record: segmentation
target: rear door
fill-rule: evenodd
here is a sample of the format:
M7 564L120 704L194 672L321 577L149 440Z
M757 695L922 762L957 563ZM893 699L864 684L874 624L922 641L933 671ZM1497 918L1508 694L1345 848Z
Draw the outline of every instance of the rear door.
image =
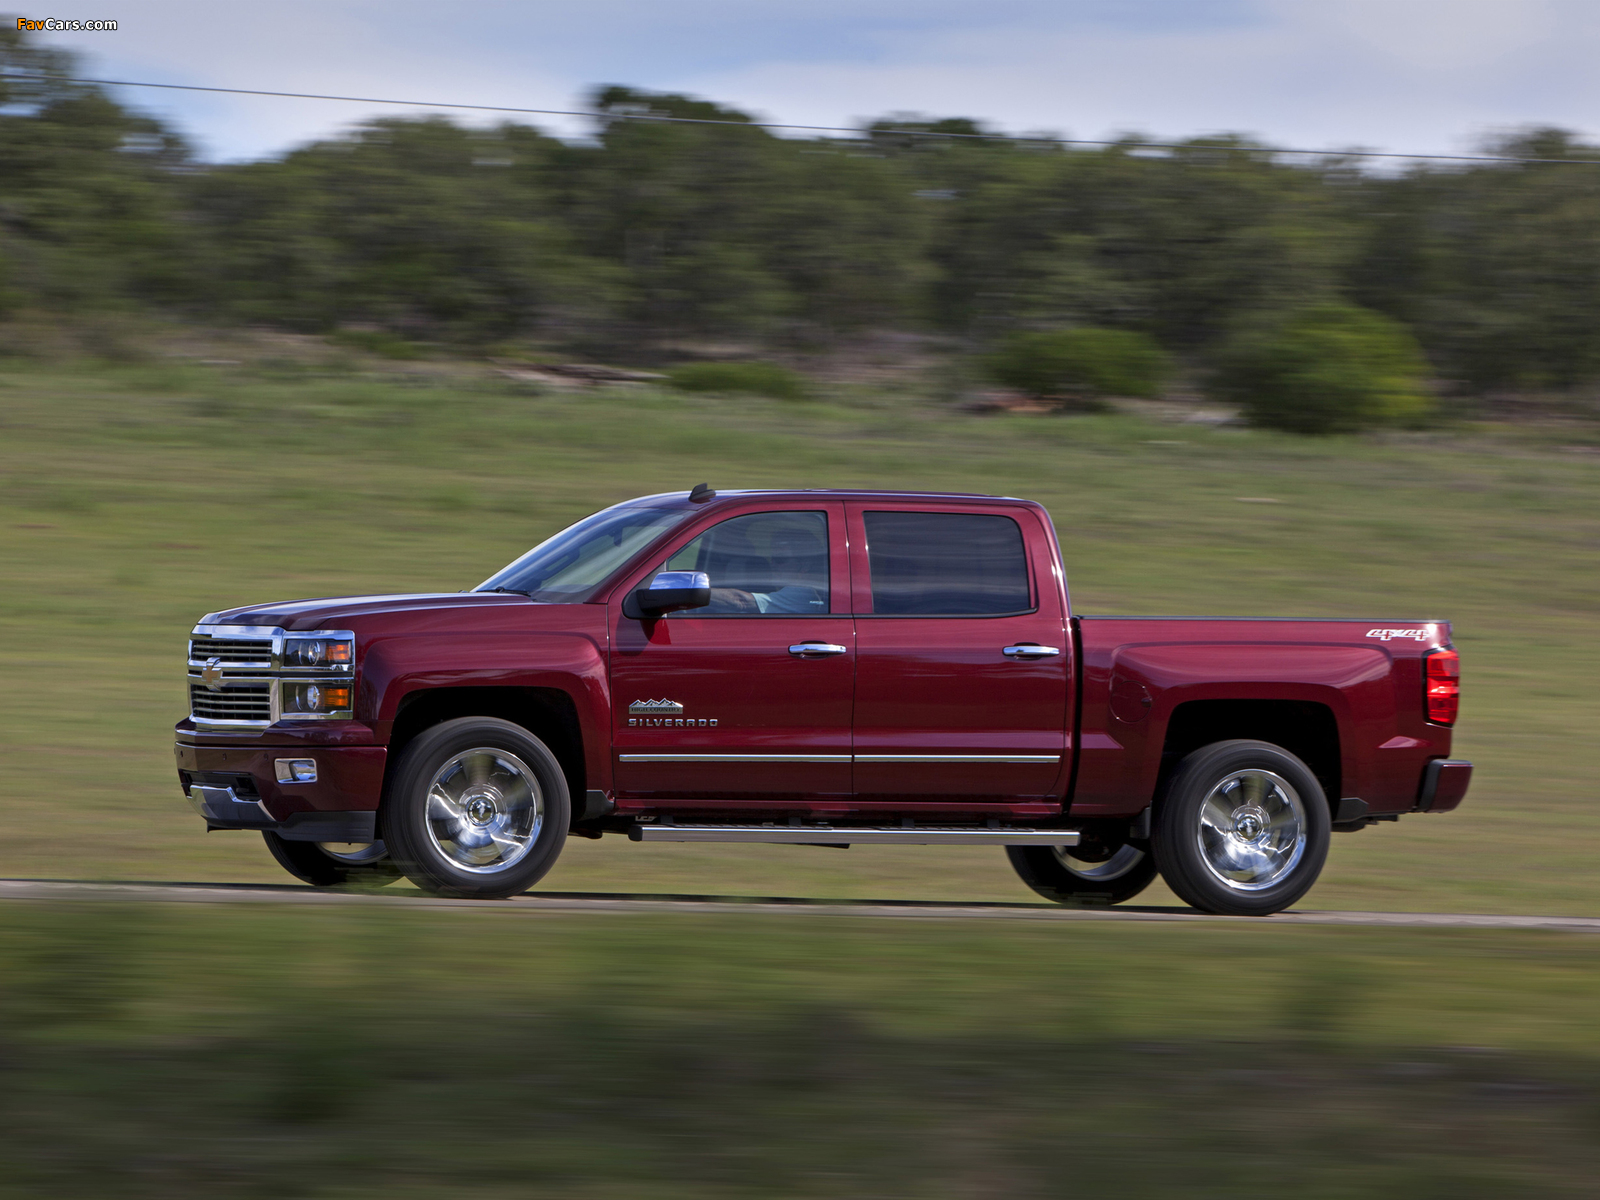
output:
M1057 795L1064 762L1072 664L1053 535L1042 516L1032 508L991 506L933 507L887 501L848 504L857 635L854 788L858 801L875 806L912 805L920 801L1011 804Z
M708 607L640 620L622 614L622 594L613 601L612 697L616 787L619 799L675 801L705 800L724 807L781 807L786 801L847 801L850 792L851 712L855 658L843 505L839 502L797 501L733 515L689 535L630 583L630 588L646 585L659 570L702 571L709 574L713 601Z

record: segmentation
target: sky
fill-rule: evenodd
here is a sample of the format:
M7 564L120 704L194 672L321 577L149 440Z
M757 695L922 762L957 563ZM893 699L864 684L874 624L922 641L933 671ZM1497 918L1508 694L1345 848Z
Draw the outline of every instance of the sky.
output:
M116 32L46 33L45 42L80 53L82 72L104 78L552 109L581 109L593 87L614 83L701 96L777 122L849 126L893 112L976 118L998 129L1097 139L1133 132L1162 140L1225 132L1243 133L1288 148L1470 153L1488 137L1528 125L1557 125L1600 140L1600 0L429 0L91 0L74 0L72 13L53 0L46 11L19 15L116 19ZM257 98L117 88L120 100L173 122L208 160L228 161L273 156L376 115L428 110L323 101ZM519 117L559 135L579 136L589 127L581 118ZM455 114L470 124L501 118Z

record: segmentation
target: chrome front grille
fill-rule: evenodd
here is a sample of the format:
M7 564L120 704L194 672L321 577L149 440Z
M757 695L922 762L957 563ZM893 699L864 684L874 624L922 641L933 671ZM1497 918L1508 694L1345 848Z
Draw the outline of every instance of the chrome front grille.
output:
M189 656L191 661L203 663L211 657L217 657L224 665L249 664L270 665L273 657L273 643L271 639L227 639L195 636L191 638Z
M221 722L270 724L272 720L272 682L226 683L220 690L212 691L203 684L191 680L189 687L191 714L196 719Z
M354 632L347 630L311 630L290 632L278 626L232 625L203 622L192 628L188 645L187 677L191 721L201 727L263 729L281 720L353 720L353 712L347 707L325 712L301 712L299 684L340 685L349 694L354 682L354 664L348 661L322 663L312 667L286 666L282 661L285 641L291 637L345 641L354 646ZM295 710L287 714L282 709L287 702Z

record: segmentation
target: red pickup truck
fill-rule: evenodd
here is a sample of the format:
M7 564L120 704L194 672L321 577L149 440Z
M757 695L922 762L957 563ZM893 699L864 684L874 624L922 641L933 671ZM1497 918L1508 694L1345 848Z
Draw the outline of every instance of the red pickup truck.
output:
M1472 767L1449 756L1458 702L1458 660L1447 621L1082 616L1071 613L1060 549L1047 511L1032 501L973 495L810 490L717 492L703 486L610 506L553 536L469 592L306 600L243 607L204 616L188 642L189 717L175 727L179 781L209 829L257 829L284 868L311 885L380 884L403 875L434 894L491 899L524 892L551 869L569 834L662 841L1003 846L1024 883L1052 901L1083 905L1125 902L1161 874L1181 899L1208 912L1263 916L1295 903L1317 880L1332 832L1458 807Z

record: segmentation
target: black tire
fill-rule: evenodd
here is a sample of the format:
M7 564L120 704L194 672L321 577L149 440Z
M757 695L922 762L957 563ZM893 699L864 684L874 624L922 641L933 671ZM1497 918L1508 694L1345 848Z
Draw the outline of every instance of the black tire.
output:
M1172 891L1189 904L1206 912L1245 916L1268 916L1294 904L1313 887L1325 863L1330 839L1330 809L1326 794L1312 772L1299 758L1280 747L1261 741L1231 740L1210 744L1186 756L1171 775L1155 807L1152 846L1157 867Z
M378 888L393 882L401 877L401 871L387 855L382 842L373 843L363 851L350 854L326 852L319 843L285 839L271 831L263 831L263 838L274 859L292 875L313 886L322 887L344 886Z
M443 722L424 731L405 750L393 770L380 813L380 829L397 865L416 886L437 895L476 899L505 898L525 891L551 870L564 844L570 821L570 797L561 766L545 744L520 725L494 718L470 717Z
M1116 840L1086 839L1076 847L1024 846L1007 847L1007 855L1014 870L1027 886L1048 900L1074 907L1103 907L1125 902L1143 892L1158 874L1147 844Z

